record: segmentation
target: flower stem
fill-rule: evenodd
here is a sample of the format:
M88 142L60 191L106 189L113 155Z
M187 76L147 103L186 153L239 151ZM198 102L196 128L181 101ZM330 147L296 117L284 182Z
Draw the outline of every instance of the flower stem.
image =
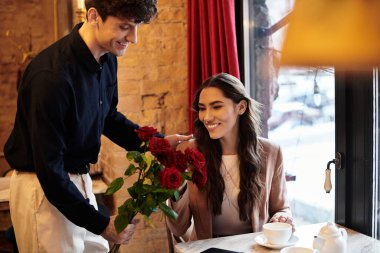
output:
M117 253L121 245L119 244L114 244L108 253ZM131 212L129 218L130 216L128 224L129 222L130 224L135 216L136 216L137 212Z
M113 246L108 253L117 253L121 245L119 244L114 244Z

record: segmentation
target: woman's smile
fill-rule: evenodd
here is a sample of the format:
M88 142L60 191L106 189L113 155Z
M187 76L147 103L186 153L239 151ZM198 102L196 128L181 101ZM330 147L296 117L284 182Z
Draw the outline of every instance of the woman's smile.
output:
M219 125L219 123L215 123L211 124L209 123L205 123L206 128L210 131L212 131L216 129Z

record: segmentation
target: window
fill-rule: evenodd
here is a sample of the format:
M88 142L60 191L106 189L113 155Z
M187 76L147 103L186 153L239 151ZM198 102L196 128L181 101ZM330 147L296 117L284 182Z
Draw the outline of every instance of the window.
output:
M292 206L297 224L323 222L331 220L365 234L380 238L380 217L379 129L379 92L378 69L358 72L349 72L344 70L331 68L315 69L311 68L289 69L280 69L277 64L281 51L282 38L286 27L286 16L293 6L294 0L277 1L273 0L259 1L236 1L239 54L241 77L252 97L265 105L262 116L264 132L263 136L273 140L281 145L284 153L284 164L287 174L289 192L292 202ZM334 158L336 152L342 152L343 169L336 171L333 164L331 167L333 189L329 195L324 192L322 179L328 161ZM303 213L308 209L304 204L305 200L314 205L313 213L316 209L314 201L320 201L317 205L318 214L308 214L305 219ZM324 208L325 202L328 209Z
M334 84L335 80L333 68L304 68L284 69L279 67L278 63L286 25L286 16L292 8L292 1L285 1L267 0L266 2L260 1L246 1L243 10L248 10L242 23L246 25L245 33L250 35L245 41L244 54L247 58L245 66L251 66L243 71L246 85L252 97L264 105L263 120L263 136L281 145L284 157L284 167L286 171L288 194L295 221L297 225L329 221L334 221L335 187L328 195L324 190L325 171L327 162L332 159L335 153L335 93ZM335 173L332 169L333 180Z

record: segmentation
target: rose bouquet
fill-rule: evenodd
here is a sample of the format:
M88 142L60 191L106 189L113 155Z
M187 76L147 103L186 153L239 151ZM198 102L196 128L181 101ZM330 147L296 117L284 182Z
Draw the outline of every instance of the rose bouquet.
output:
M174 150L166 139L154 136L158 133L156 129L151 127L142 127L136 130L138 136L142 141L141 148L142 152L138 151L129 151L127 154L127 159L132 162L126 170L123 177L116 178L109 186L106 192L109 196L119 190L123 186L125 178L137 173L138 177L136 182L127 189L130 196L118 209L118 214L115 220L115 228L119 233L124 230L136 215L140 213L146 222L152 226L149 216L159 208L168 218L177 219L177 213L164 203L167 199L172 198L178 200L180 196L180 192L179 188L184 184L185 180L190 180L199 187L204 187L207 179L204 156L196 148L187 148L184 153ZM109 252L117 252L120 246L119 244L115 244Z

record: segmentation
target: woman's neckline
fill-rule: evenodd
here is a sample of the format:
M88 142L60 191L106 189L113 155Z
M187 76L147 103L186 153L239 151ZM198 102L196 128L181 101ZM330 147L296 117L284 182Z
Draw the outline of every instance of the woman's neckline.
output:
M236 154L228 154L224 155L223 153L222 157L235 157L239 155Z

